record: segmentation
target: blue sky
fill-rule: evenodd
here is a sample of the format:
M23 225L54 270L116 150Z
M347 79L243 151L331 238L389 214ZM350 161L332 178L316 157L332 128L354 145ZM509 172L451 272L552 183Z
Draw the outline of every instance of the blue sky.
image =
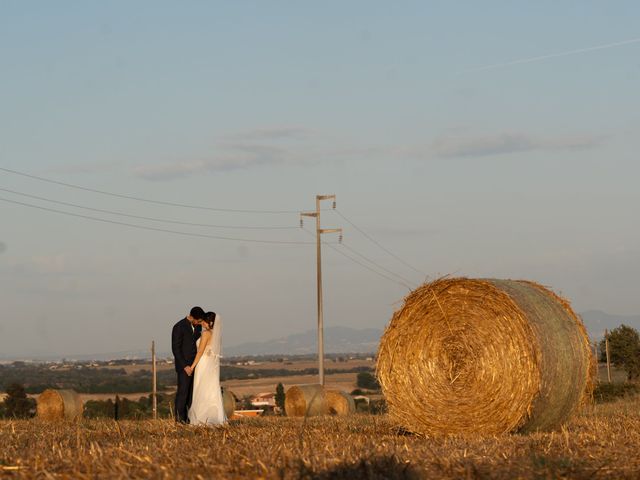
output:
M379 2L18 2L0 4L0 166L86 187L159 200L234 209L303 210L313 208L315 193L337 193L340 212L393 252L432 277L443 274L532 279L553 287L571 299L577 310L602 309L615 314L639 313L640 228L637 221L640 132L640 41L526 63L486 67L640 38L638 2ZM0 352L12 354L105 352L144 348L153 337L168 350L168 328L194 304L201 304L225 316L225 344L271 338L315 327L315 251L310 245L270 245L187 237L74 218L0 201L0 334ZM326 324L383 327L407 290L327 249L324 256ZM153 205L86 192L0 172L0 188L89 207L186 222L249 226L297 226L297 214L233 214ZM323 214L326 227L344 226L346 245L417 285L425 278L376 247L333 212ZM250 239L313 240L298 230L234 230L172 225L182 231ZM1 198L114 220L124 219L0 192ZM129 220L136 224L158 227L157 221Z

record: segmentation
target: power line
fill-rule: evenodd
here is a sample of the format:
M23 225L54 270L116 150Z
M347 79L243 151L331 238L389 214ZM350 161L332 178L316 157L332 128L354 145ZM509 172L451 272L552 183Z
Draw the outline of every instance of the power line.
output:
M354 258L337 248L333 245L329 243L322 241L322 243L341 255L355 263L370 271L379 276L386 279L391 282L398 284L411 290L414 288L404 283L382 273L376 270ZM314 234L305 228L303 229L306 233L315 238Z
M353 262L374 273L379 276L404 287L411 291L414 288L401 281L399 281L376 270L354 258L332 245L325 242L323 244L329 247L336 252L341 255L347 258Z
M314 245L315 242L281 241L275 240L265 240L229 237L179 231L161 228L140 225L105 219L79 214L68 212L8 199L0 197L0 201L64 215L91 220L99 222L124 226L144 230L168 233L190 237L206 238L219 240L245 242L250 243L272 244L293 245Z
M30 198L44 201L60 205L73 207L95 212L121 216L131 218L158 222L190 226L226 229L268 230L298 229L298 226L243 226L221 225L201 223L197 223L143 216L130 214L104 209L93 208L68 202L60 201L44 197L38 196L0 187L0 191L2 191Z
M427 277L428 275L424 272L416 268L406 261L385 247L381 244L365 231L359 227L345 216L341 211L336 209L336 213L344 220L348 223L374 244L391 256L406 266L410 268L416 272Z
M343 247L364 260L374 265L378 268L396 277L402 281L407 283L412 284L413 282L398 274L388 269L355 250L347 245L346 245L343 240L342 245Z
M179 203L150 199L123 194L120 194L106 191L58 181L14 170L2 167L0 167L0 171L40 181L75 189L109 196L119 198L154 204L184 208L196 209L212 211L236 213L271 214L285 214L298 213L298 211L288 210L264 210L236 209L220 208Z

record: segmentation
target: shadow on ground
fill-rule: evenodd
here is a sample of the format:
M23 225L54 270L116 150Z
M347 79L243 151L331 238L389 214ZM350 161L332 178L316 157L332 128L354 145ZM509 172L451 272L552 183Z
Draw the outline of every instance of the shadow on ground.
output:
M320 471L314 471L303 466L300 473L300 478L324 480L347 479L359 479L376 480L380 479L403 480L411 480L423 478L418 469L409 462L403 462L393 456L389 457L374 457L361 460L355 463L350 463L346 462L328 470Z

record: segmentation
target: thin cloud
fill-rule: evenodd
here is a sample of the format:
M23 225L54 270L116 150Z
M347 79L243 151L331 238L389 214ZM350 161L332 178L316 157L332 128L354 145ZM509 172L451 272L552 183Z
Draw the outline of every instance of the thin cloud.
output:
M102 162L94 163L88 162L86 163L81 163L65 164L49 167L43 172L50 174L91 174L107 172L111 171L118 167L121 163L113 162Z
M469 69L464 71L463 73L467 73L483 71L511 66L521 64L532 63L549 59L562 57L585 53L600 50L618 47L636 43L640 43L640 37L612 43L611 43L572 50L538 56L519 59L507 62L483 66Z
M284 143L280 141L299 139L310 135L311 131L305 128L297 126L287 126L285 127L267 127L229 134L223 137L216 146L216 153L211 158L179 161L158 164L140 165L133 169L133 174L140 178L156 181L166 181L198 174L213 173L220 173L259 167L275 165L291 161L295 156L297 164L301 164L308 155L300 154L293 155L294 146Z
M8 270L12 275L17 276L27 275L32 276L55 275L64 275L71 274L68 258L63 254L57 254L55 255L47 255L33 256L29 258L21 260L11 259L7 265Z
M505 133L497 135L471 138L463 137L442 137L435 140L433 144L433 151L437 157L454 157L479 156L510 153L531 150L534 146L530 138L522 134Z
M260 145L247 145L237 144L211 159L173 162L161 164L140 166L134 169L134 175L148 180L161 181L171 180L204 173L218 173L279 164L285 161L289 156L288 151L279 147Z
M375 235L392 236L398 236L402 237L411 236L434 235L442 232L440 230L431 228L404 227L383 226L380 226L367 228L368 232Z
M470 157L476 157L534 151L539 150L566 150L594 148L602 143L604 137L593 135L585 135L563 136L548 138L539 138L523 133L504 133L472 137L466 136L451 136L441 137L435 140L427 152L432 155L443 158Z
M300 126L282 126L280 127L267 127L229 134L224 137L225 140L236 141L262 141L290 139L298 139L309 136L312 132L310 130Z

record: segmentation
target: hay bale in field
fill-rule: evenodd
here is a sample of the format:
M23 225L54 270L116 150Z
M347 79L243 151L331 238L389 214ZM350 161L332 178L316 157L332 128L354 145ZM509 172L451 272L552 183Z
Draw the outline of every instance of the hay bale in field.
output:
M308 416L314 416L323 415L328 413L328 409L326 397L324 389L320 384L308 384L306 385L292 386L286 391L285 398L285 411L287 415L291 417Z
M226 418L231 419L236 409L236 400L235 396L232 391L227 389L223 389L223 406Z
M328 409L330 414L335 415L349 415L355 413L355 403L353 397L346 392L337 390L326 390L325 395Z
M387 401L390 416L407 430L424 434L482 433L493 434L515 431L525 432L554 429L566 421L591 392L592 358L588 337L582 323L572 310L569 303L541 285L525 281L459 278L438 280L420 287L407 296L403 306L394 315L381 340L378 355L377 374Z
M47 421L60 420L73 420L82 417L83 409L83 405L81 397L74 390L60 390L48 389L38 396L37 403L37 417Z

